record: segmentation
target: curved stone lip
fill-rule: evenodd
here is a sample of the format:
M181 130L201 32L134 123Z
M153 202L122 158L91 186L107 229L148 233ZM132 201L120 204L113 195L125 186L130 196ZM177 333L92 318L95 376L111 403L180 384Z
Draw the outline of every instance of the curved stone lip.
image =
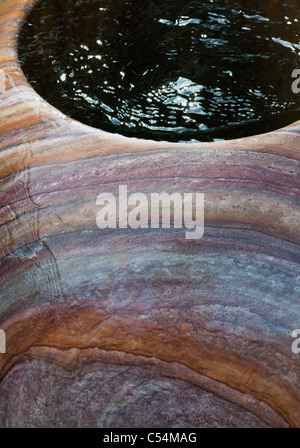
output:
M285 149L282 134L295 135L300 134L300 120L280 129L264 134L217 142L179 143L149 140L115 134L97 129L70 118L48 103L36 93L27 80L21 68L18 56L18 37L20 28L26 17L27 11L39 0L3 0L0 4L0 69L5 76L5 90L2 96L12 102L18 101L18 107L14 109L14 114L21 113L22 106L29 103L33 106L36 112L36 119L31 118L31 126L45 124L45 132L48 121L53 121L58 126L67 125L69 129L74 129L81 134L91 135L102 144L108 143L110 147L122 145L124 151L135 151L138 143L140 151L142 142L143 150L175 149L200 149L207 148L225 150L249 150L261 152L265 151L298 159L300 151L292 152ZM6 133L5 122L3 126L3 132ZM20 122L19 130L23 128ZM0 106L0 119L2 114ZM2 130L0 126L0 135ZM5 117L1 120L5 121Z

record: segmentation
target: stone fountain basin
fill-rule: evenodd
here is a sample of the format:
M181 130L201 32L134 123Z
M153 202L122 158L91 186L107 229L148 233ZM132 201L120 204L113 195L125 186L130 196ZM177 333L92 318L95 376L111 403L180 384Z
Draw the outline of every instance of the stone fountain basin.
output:
M300 239L299 232L300 218L299 197L300 122L267 134L225 142L181 144L155 142L128 138L94 129L68 118L48 104L31 88L21 70L17 54L18 31L28 9L36 0L3 0L0 4L0 69L5 77L5 87L0 94L0 328L6 332L7 352L0 355L0 427L71 427L300 427L300 355L292 352L292 331L300 327ZM205 235L200 241L187 241L181 231L174 229L113 229L99 230L96 225L96 195L108 191L114 193L125 182L130 193L138 191L143 193L184 191L205 193Z

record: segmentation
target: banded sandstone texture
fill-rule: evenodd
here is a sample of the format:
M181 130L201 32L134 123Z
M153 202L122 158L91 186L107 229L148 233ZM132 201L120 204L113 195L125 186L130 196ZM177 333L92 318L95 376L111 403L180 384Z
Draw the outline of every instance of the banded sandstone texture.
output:
M4 427L53 427L86 426L109 427L221 427L300 427L300 356L292 353L292 330L300 327L299 169L300 147L300 122L266 135L233 141L205 144L175 144L136 140L109 134L83 125L64 116L41 99L28 84L19 66L17 54L18 29L34 0L3 0L0 5L0 68L5 72L5 89L0 95L0 326L7 334L7 354L0 354L0 425ZM205 235L200 241L186 241L182 230L141 230L121 229L100 231L96 225L96 197L103 192L117 193L119 185L128 185L128 192L205 192Z

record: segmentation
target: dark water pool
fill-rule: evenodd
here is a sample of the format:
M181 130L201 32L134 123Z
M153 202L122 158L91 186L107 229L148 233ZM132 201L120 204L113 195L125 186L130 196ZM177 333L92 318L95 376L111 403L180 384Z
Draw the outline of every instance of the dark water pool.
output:
M288 124L300 118L300 97L291 92L292 71L300 66L300 52L299 1L251 0L184 0L43 0L32 9L22 29L19 44L19 55L24 72L34 89L50 103L69 116L89 125L125 135L158 140L181 141L195 140L200 141L235 138L266 132Z

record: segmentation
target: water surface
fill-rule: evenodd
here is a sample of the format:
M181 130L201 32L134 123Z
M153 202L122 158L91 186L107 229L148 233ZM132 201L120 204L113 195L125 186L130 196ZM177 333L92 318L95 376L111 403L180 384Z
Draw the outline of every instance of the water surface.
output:
M43 0L32 9L20 35L19 54L23 70L35 90L50 103L69 116L94 127L129 136L174 141L206 141L241 137L270 131L300 119L300 98L291 91L291 72L300 66L299 1L256 0L197 0L145 0Z

